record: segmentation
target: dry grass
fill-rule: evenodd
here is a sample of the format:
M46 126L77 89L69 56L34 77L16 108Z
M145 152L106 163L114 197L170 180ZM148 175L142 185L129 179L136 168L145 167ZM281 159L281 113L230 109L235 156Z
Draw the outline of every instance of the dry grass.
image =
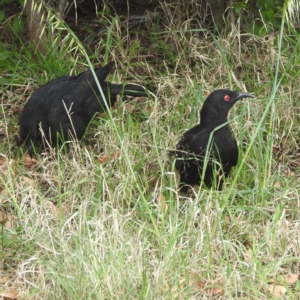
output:
M111 33L110 48L105 48L108 42L98 41L98 58L102 65L106 53L116 61L119 68L109 80L143 82L143 78L155 83L160 91L157 96L147 100L133 100L130 107L121 104L109 114L96 117L81 143L72 142L68 150L56 152L42 152L36 161L24 160L25 147L15 147L17 132L17 116L11 112L33 91L32 84L39 85L41 69L32 63L32 72L30 80L21 66L0 77L2 87L0 128L6 129L7 134L1 136L0 152L2 157L0 169L1 243L0 254L2 258L0 295L15 291L20 299L209 299L214 297L228 299L269 299L277 294L269 289L274 285L290 299L299 299L299 282L286 280L290 274L299 274L300 234L299 208L300 204L299 157L299 83L297 79L300 57L297 51L280 55L279 71L281 82L273 97L278 50L274 35L263 38L233 33L226 36L213 37L209 32L189 31L191 24L183 23L176 33L167 27L159 29L149 21L145 32L132 36L122 29L114 30L120 23L109 23L107 30ZM233 131L239 143L240 155L239 163L221 193L196 187L187 196L181 196L177 191L174 164L167 151L174 148L181 134L198 121L200 108L207 92L218 88L230 88L251 92L257 97L253 100L243 101L232 110L230 118ZM133 42L139 38L149 47L132 48ZM298 43L286 36L290 49L299 47ZM77 69L70 56L64 67ZM85 63L85 58L77 53L78 62ZM271 98L273 102L265 114L265 109ZM8 74L15 74L12 80Z

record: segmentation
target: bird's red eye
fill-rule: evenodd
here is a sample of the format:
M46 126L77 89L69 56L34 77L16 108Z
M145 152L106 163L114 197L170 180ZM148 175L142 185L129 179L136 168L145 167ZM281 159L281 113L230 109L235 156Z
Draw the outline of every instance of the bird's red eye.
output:
M228 95L225 95L224 98L225 101L228 101L232 98Z

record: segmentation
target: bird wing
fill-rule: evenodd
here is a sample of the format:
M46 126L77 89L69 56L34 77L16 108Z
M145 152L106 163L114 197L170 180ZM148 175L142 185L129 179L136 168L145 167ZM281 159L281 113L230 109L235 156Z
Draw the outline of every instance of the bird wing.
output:
M203 127L199 124L186 132L185 133L179 142L177 146L177 150L185 151L196 154L202 154L204 150L205 151L208 140L209 135L208 130L207 128L201 128Z
M215 151L217 154L221 159L224 164L224 168L227 165L236 166L238 161L238 150L237 143L231 132L229 126L224 127L215 133Z

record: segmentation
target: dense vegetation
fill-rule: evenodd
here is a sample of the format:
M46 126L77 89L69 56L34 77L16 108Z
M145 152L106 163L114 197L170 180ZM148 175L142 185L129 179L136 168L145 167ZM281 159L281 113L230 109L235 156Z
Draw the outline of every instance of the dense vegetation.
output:
M299 145L300 135L299 100L300 40L298 31L283 20L277 30L267 31L261 36L240 28L221 33L197 28L192 18L180 24L166 5L163 18L150 16L142 23L132 25L110 15L102 14L92 22L88 17L80 25L72 24L72 30L62 21L53 16L47 28L54 34L47 45L48 55L43 57L27 42L20 16L5 19L1 24L0 63L1 111L0 130L0 206L1 240L0 295L9 298L32 299L206 299L222 296L226 299L270 299L285 294L288 299L299 299L300 214ZM122 103L106 114L95 117L83 140L50 152L44 151L34 159L29 159L24 146L17 146L18 134L18 117L20 109L37 87L58 76L78 73L89 67L105 64L109 60L114 60L118 68L108 79L115 82L134 82L155 84L160 92L151 99L134 100L129 103ZM183 132L198 122L198 113L207 93L219 88L228 88L253 93L257 98L241 101L230 113L230 125L238 141L240 153L238 164L220 193L197 186L187 195L178 194L173 159L168 156L168 150L173 149Z

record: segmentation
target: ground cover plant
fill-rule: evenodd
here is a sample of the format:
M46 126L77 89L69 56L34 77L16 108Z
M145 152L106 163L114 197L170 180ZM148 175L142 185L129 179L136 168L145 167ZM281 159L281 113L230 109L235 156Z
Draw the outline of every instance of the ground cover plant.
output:
M47 46L52 48L47 57L39 57L38 65L31 49L9 20L1 24L2 36L9 34L0 45L0 94L1 100L0 139L0 221L1 237L0 296L6 299L267 299L277 298L299 299L300 216L299 143L300 136L299 101L300 40L298 31L283 24L280 31L260 37L238 30L221 33L194 28L192 19L178 25L171 12L166 6L163 20L148 17L143 27L130 29L117 17L101 16L102 34L89 36L92 49L61 21L53 18L51 26L57 37ZM18 117L20 109L37 87L56 77L68 74L77 74L89 67L106 64L110 60L116 61L117 69L108 79L113 82L155 83L159 92L148 99L143 98L118 105L115 109L95 117L81 142L72 141L69 146L48 152L43 150L35 159L29 159L26 147L17 145L18 135ZM169 157L168 151L174 149L181 134L199 121L199 110L208 93L221 87L252 93L256 98L243 100L231 110L229 121L239 145L239 161L220 192L196 186L186 195L178 193L174 159Z

